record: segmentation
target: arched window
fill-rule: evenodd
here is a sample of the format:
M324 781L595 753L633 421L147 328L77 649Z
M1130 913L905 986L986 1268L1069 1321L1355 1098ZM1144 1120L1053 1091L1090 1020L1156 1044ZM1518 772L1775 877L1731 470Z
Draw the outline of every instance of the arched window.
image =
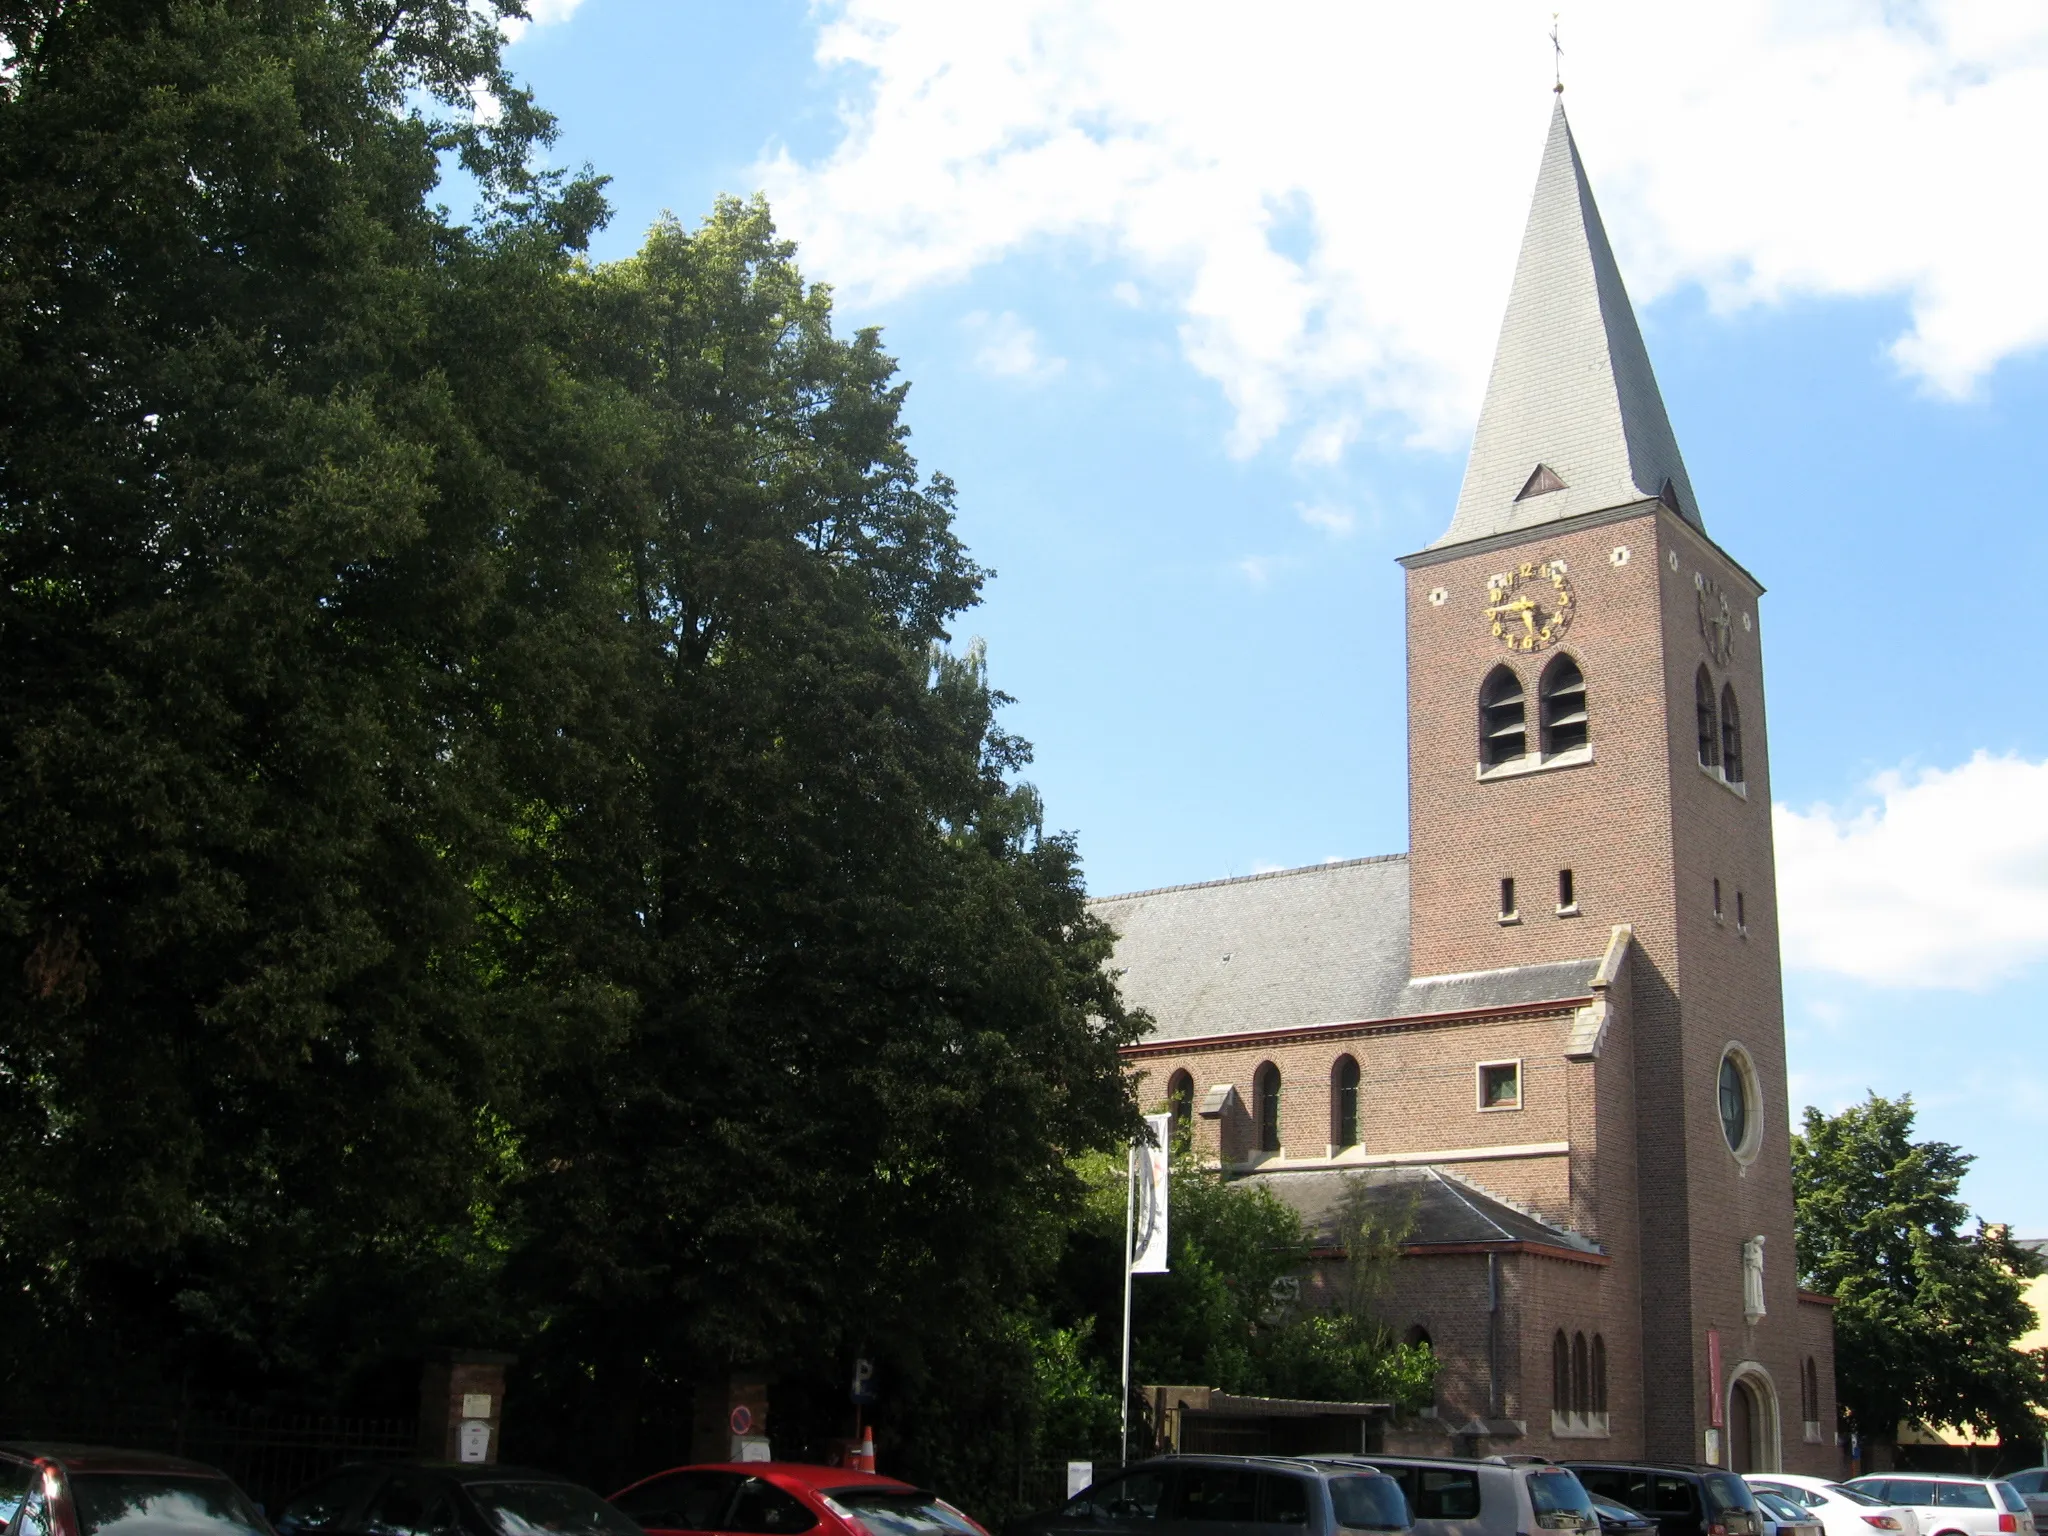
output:
M1721 696L1720 720L1721 763L1723 776L1729 783L1744 783L1744 770L1740 718L1734 691L1731 684L1724 686Z
M1258 1151L1277 1154L1281 1148L1280 1118L1281 1080L1279 1069L1269 1061L1259 1067L1254 1080L1254 1095Z
M1556 1413L1568 1415L1571 1411L1571 1357L1569 1341L1563 1330L1559 1329L1555 1334L1553 1342L1553 1408Z
M1582 1414L1589 1411L1591 1399L1589 1347L1586 1336L1581 1332L1574 1335L1572 1346L1572 1412Z
M1543 672L1539 688L1541 737L1541 752L1549 756L1585 747L1589 739L1586 688L1582 671L1570 656L1559 654Z
M1339 1150L1359 1145L1359 1087L1361 1074L1358 1062L1349 1053L1339 1057L1332 1070L1332 1143Z
M1810 1356L1805 1359L1802 1368L1802 1417L1805 1424L1817 1424L1820 1419L1820 1395L1816 1360Z
M1595 1333L1591 1345L1591 1393L1590 1412L1603 1415L1608 1411L1607 1396L1607 1358L1603 1335Z
M1416 1323L1408 1330L1406 1342L1411 1346L1433 1351L1433 1341L1429 1332L1422 1324Z
M1500 665L1487 675L1480 692L1480 758L1483 766L1492 767L1520 759L1526 755L1526 716L1524 690L1518 676L1506 665Z
M1187 1145L1191 1133L1194 1099L1194 1083L1190 1073L1183 1069L1174 1072L1170 1077L1167 1090L1167 1105L1170 1115L1173 1146L1170 1150L1178 1151Z
M1713 687L1707 668L1702 664L1696 675L1696 706L1699 761L1703 767L1714 768L1720 763L1720 734Z

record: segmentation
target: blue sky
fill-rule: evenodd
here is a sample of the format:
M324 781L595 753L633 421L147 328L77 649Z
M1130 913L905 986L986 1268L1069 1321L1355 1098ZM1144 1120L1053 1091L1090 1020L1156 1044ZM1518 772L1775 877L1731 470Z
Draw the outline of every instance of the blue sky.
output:
M913 386L908 413L921 462L960 483L962 535L998 576L960 634L983 636L1054 825L1079 832L1093 890L1147 888L1406 846L1399 556L1435 539L1449 520L1550 107L1549 8L1506 1L1415 15L1312 0L1271 8L1028 0L997 9L917 0L538 0L510 61L563 122L555 159L609 173L616 216L594 254L626 256L663 209L695 223L718 193L766 189L809 274L838 290L842 325L879 324ZM1566 16L1566 99L1712 535L1764 583L1794 1104L1836 1108L1869 1090L1916 1095L1923 1129L1980 1156L1966 1191L1985 1216L2048 1235L2039 1141L2048 1113L2040 986L2048 971L2048 718L2040 657L2048 625L2045 216L2011 188L2038 182L2048 120L2048 25L2024 5L1726 4L1688 16L1606 0Z

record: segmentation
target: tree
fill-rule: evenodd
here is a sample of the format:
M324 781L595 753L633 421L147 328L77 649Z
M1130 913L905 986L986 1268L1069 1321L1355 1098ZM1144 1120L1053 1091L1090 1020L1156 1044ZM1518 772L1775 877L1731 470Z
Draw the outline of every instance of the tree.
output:
M494 881L507 893L497 963L510 975L565 967L623 1002L555 1065L523 1131L509 1286L538 1320L535 1368L563 1426L589 1425L588 1442L549 1450L568 1461L640 1455L622 1416L668 1447L693 1385L742 1366L837 1384L855 1353L876 1355L892 1388L879 1420L900 1434L920 1402L927 1453L967 1456L989 1425L957 1409L972 1383L993 1404L1032 1362L1014 1327L1050 1217L1077 1195L1067 1158L1129 1134L1136 1120L1117 1051L1141 1029L1104 970L1111 936L1087 910L1073 839L1043 832L1035 793L1015 780L1029 749L999 728L981 649L949 650L946 626L975 599L983 577L952 533L952 486L919 477L900 417L905 391L873 332L836 336L827 292L805 284L762 204L724 200L697 231L664 221L634 259L584 273L575 284L577 377L615 392L624 471L604 489L616 591L605 707L566 721L567 737L594 731L604 750L539 765L531 784L530 837Z
M1955 1425L2028 1442L2040 1438L2038 1411L2048 1407L2048 1353L2021 1353L2012 1346L2037 1320L2024 1299L2024 1281L2044 1271L2040 1257L2012 1242L2005 1228L1978 1223L1974 1232L1964 1230L1973 1217L1957 1193L1972 1159L1952 1144L1911 1140L1915 1116L1910 1096L1890 1100L1875 1095L1831 1118L1810 1107L1792 1144L1801 1284L1835 1298L1837 1398L1864 1442L1890 1442L1902 1422Z
M211 1382L342 1369L352 1350L402 1347L413 1319L472 1291L476 1201L501 1171L498 1097L516 1080L519 1024L537 1000L506 996L466 961L476 935L472 882L508 820L475 660L504 627L507 532L560 491L494 452L502 396L559 399L542 308L602 204L595 181L535 178L523 166L552 126L503 75L498 28L519 0L5 0L0 9L0 724L0 1262L10 1297L0 1369L14 1389L63 1365L50 1346L104 1348L96 1390L192 1370ZM462 159L486 200L478 229L456 228L427 203L443 152ZM497 98L496 122L478 126L472 92Z

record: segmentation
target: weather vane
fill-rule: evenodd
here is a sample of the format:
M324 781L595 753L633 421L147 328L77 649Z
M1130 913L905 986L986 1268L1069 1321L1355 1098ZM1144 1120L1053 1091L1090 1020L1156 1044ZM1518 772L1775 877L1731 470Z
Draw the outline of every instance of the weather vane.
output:
M1559 13L1553 13L1553 23L1549 36L1553 46L1554 62L1554 93L1561 94L1563 90L1561 75L1561 58L1562 50L1559 38Z

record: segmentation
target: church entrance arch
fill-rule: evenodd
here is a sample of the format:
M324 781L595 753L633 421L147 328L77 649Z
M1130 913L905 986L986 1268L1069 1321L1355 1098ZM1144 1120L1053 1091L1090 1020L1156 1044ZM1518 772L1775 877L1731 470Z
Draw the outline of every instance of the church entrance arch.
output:
M1779 1471L1781 1467L1780 1417L1774 1384L1761 1365L1745 1361L1730 1377L1727 1408L1729 1469L1739 1474Z

